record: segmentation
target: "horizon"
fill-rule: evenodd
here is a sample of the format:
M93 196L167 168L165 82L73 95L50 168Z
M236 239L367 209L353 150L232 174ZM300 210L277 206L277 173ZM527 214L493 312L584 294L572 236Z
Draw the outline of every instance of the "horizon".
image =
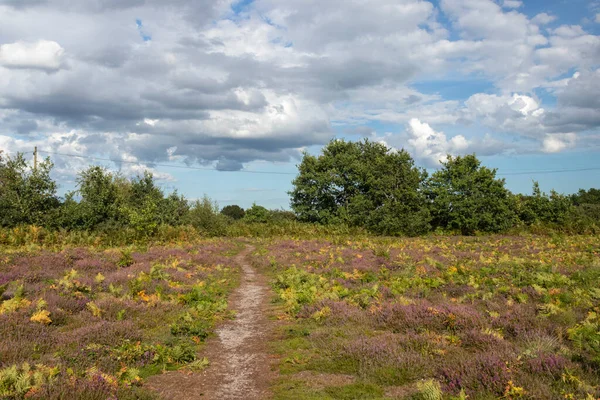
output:
M130 177L149 169L167 193L175 188L191 200L207 195L222 207L235 203L247 209L253 202L271 209L289 208L288 192L303 150L316 155L332 138L379 141L394 149L407 149L418 166L432 172L445 155L476 154L485 166L495 169L513 193L530 194L534 179L545 193L554 190L567 194L596 187L600 173L600 0L547 1L535 0L380 0L368 2L241 0L179 0L168 7L156 0L95 1L75 4L61 0L0 1L0 151L32 153L36 145L41 159L51 155L61 194L73 188L76 173L90 165L101 165Z

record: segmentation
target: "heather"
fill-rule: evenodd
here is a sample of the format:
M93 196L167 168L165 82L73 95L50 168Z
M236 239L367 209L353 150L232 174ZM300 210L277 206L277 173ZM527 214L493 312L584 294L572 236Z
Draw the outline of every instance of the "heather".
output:
M273 300L272 318L280 329L271 344L279 375L273 389L275 399L596 399L600 397L600 238L596 236L433 236L405 239L346 235L320 236L307 240L300 231L297 238L201 239L158 245L141 242L127 247L58 245L42 247L34 245L4 248L0 256L0 398L15 399L152 399L158 397L144 386L149 376L172 370L200 371L212 361L201 356L218 323L234 316L228 308L228 296L239 281L240 272L234 257L248 242L253 250L247 257L257 271L270 278Z
M237 283L240 271L232 258L243 246L235 241L205 240L192 244L129 248L66 247L59 251L21 248L6 249L0 255L0 399L151 399L157 397L144 388L144 378L167 370L186 369L195 370L206 366L208 361L198 357L199 352L219 321L233 316L227 307L227 296Z
M600 293L598 289L600 274L600 239L595 236L488 236L484 237L433 237L409 239L376 238L355 240L351 237L308 240L264 240L253 256L254 264L272 277L279 319L283 321L280 341L273 346L281 357L280 370L282 377L275 391L278 399L305 398L378 398L445 399L544 398L595 399L600 397ZM314 374L328 376L329 384L315 384ZM335 384L343 377L345 385Z

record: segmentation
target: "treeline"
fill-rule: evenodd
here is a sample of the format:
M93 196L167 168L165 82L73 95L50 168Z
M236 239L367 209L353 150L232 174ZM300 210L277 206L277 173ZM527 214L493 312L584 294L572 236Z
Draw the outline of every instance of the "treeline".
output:
M496 171L483 166L475 155L448 157L439 170L429 176L425 170L417 167L409 153L403 150L396 152L382 144L368 141L356 142L334 140L327 145L320 156L305 155L299 167L299 176L293 181L294 187L290 194L292 208L300 220L324 224L344 224L363 227L374 233L386 235L418 235L433 231L471 235L478 232L493 233L527 229L535 232L558 231L574 233L598 232L600 225L600 189L581 190L574 195L563 195L553 191L549 194L543 193L534 181L532 195L512 194L505 186L505 180L496 178Z
M308 232L368 232L385 235L418 235L430 232L473 234L479 232L503 232L518 229L527 229L535 231L597 232L600 225L600 190L592 189L568 196L553 192L546 195L535 182L532 195L515 195L506 190L504 180L496 178L495 171L484 167L475 156L449 157L440 170L429 176L426 171L417 167L408 153L392 151L382 144L370 142L348 142L337 140L329 143L320 156L304 155L291 195L292 211L270 210L256 204L246 210L233 204L222 209L208 197L192 202L177 192L165 193L159 188L150 172L134 178L127 178L98 166L92 166L78 174L76 190L61 198L57 194L57 183L51 178L52 162L48 157L33 168L20 153L13 157L0 154L0 225L6 232L0 234L0 243L7 240L6 228L25 234L27 226L42 227L46 235L56 232L77 232L81 235L102 235L110 240L125 242L131 238L209 236L235 236Z
M241 224L276 224L286 221L296 221L295 215L290 211L270 210L256 204L246 211L238 206L230 206L220 210L218 204L206 196L200 200L190 201L176 191L166 194L158 187L152 175L148 172L131 179L98 166L92 166L77 175L77 189L61 198L57 195L57 183L50 177L53 165L49 157L33 168L20 153L11 158L0 153L0 227L7 228L34 226L43 228L47 231L90 232L116 238L119 243L131 238L151 237L156 235L170 236L199 234L205 236L244 235L253 233L251 228L240 229Z

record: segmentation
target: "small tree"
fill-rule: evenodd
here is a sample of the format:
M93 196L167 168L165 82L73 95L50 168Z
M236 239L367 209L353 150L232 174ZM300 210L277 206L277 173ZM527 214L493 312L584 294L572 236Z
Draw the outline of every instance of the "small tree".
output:
M24 224L46 225L49 221L51 215L60 205L56 192L57 187L55 182L51 179L50 174L53 165L49 158L43 161L34 169L28 165L22 153L18 153L14 158L4 156L0 150L0 226L12 226Z
M442 169L434 173L427 183L427 194L431 204L431 210L434 226L452 230L457 230L464 234L472 234L477 231L488 232L497 232L510 228L516 220L511 193L505 187L505 179L496 179L496 170L483 167L475 155L468 155L455 157L449 156L446 162L442 163Z
M600 189L591 188L588 190L580 189L578 193L572 195L571 197L575 205L578 206L585 204L596 205L600 205Z
M244 219L249 222L266 223L271 221L271 212L266 208L255 203L246 211Z
M162 201L162 205L160 209L162 223L173 226L178 226L185 222L184 220L190 209L189 201L182 195L179 195L176 190L164 199Z
M119 210L125 223L135 230L140 235L150 235L156 232L160 223L162 222L162 214L164 210L161 207L164 200L163 192L156 185L152 173L145 171L142 176L138 176L130 181L126 188L124 196L124 201Z
M92 166L80 173L77 180L78 188L78 192L81 197L80 203L83 228L93 228L102 223L114 223L119 221L120 214L126 198L124 187L127 186L118 178L104 168L99 166Z
M226 233L227 223L227 218L223 215L219 213L219 207L217 203L212 201L209 197L205 196L200 200L196 200L192 205L186 218L186 222L190 224L203 233L212 236L219 236Z
M533 186L532 195L528 196L519 196L517 207L519 219L527 225L531 225L537 222L556 224L564 224L571 216L573 211L573 205L571 199L552 190L549 196L541 191L538 182L534 181Z
M245 213L244 209L237 205L227 205L229 206L225 206L221 211L221 215L222 214L235 220L238 220L244 218Z

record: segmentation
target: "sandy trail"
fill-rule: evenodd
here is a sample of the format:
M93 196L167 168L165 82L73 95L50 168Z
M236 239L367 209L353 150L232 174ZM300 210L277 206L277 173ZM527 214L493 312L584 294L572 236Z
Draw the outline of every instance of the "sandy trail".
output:
M236 261L242 268L241 284L230 297L230 308L236 311L236 318L221 325L216 331L217 335L208 340L201 356L207 356L211 365L205 370L198 373L170 372L149 378L146 385L159 393L166 399L249 399L266 399L270 398L268 390L273 374L271 366L273 360L269 355L268 343L274 333L274 321L268 319L269 305L269 290L266 278L256 272L247 260L247 255L254 249L250 245L236 257Z

